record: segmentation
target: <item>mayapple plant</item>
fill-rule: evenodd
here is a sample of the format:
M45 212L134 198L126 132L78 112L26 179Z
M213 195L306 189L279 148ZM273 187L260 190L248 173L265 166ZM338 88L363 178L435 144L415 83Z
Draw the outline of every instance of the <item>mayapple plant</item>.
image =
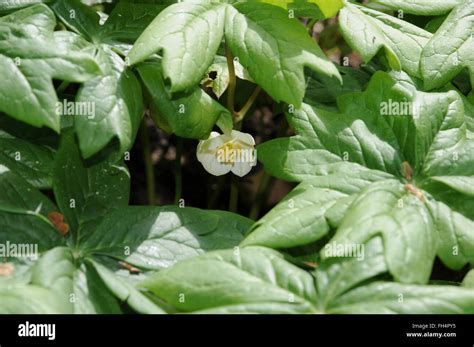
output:
M332 0L165 0L92 1L90 5L78 0L3 0L0 9L0 139L0 313L474 313L474 95L472 89L474 78L474 0L384 0L362 1ZM180 139L193 139L200 170L216 177L233 172L230 211L185 207L180 198L176 206L155 206L153 164L147 130L151 120L159 130ZM298 185L257 221L237 213L239 179L257 170L257 154L264 171L261 191L272 176ZM138 135L143 150L150 206L130 206L131 178L129 167L135 159L133 149ZM271 103L274 116L285 112L286 120L277 138L267 140L247 127L261 101ZM181 170L175 177L177 198L181 197ZM451 276L433 276L436 265ZM338 49L327 49L328 40Z

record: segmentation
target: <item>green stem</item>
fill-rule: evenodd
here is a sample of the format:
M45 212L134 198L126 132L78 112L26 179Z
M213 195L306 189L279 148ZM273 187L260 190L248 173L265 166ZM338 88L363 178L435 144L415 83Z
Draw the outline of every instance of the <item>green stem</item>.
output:
M271 176L264 172L259 184L257 191L256 197L252 205L251 210L248 217L256 221L259 216L261 209L262 205L264 202L268 192L268 188L272 180ZM280 137L284 136L287 130L288 126L286 119L283 119L277 132L276 137Z
M261 91L261 87L257 86L248 100L240 111L236 113L235 122L237 123L241 121L245 116L252 106L256 100Z
M237 213L239 189L237 176L233 175L232 174L231 181L231 187L229 203L229 211L232 212Z
M209 195L209 197L207 207L209 209L214 209L217 201L219 197L225 182L225 176L219 176L217 179L217 183L216 189L212 191Z
M236 79L234 62L234 58L227 44L225 47L227 63L229 72L229 82L227 98L227 107L233 116L234 124L236 124L235 100L236 83ZM232 175L231 182L231 189L229 201L229 211L233 212L237 212L238 200L239 191L238 190L238 182L236 177Z
M234 107L235 103L236 79L234 62L234 58L228 46L226 44L225 49L227 62L229 73L229 83L227 97L227 107L233 116L235 116L235 111Z
M253 203L251 209L249 216L250 219L257 220L258 217L260 213L261 207L262 204L266 196L267 189L271 180L271 176L264 172L262 177L260 181L256 196L256 198Z
M315 25L318 20L317 19L313 19L311 20L310 20L306 26L309 34L311 37L313 33L314 24Z
M178 204L182 194L182 171L181 162L182 152L183 142L181 137L177 137L176 151L175 166L175 197L174 201L176 206Z
M63 81L58 87L56 90L57 95L63 94L64 92L70 84L70 82L68 81Z
M147 196L147 200L149 205L154 205L156 201L155 190L155 181L153 165L151 155L151 149L146 122L146 118L143 118L142 123L140 129L140 139L142 147L143 161L144 159L146 178Z

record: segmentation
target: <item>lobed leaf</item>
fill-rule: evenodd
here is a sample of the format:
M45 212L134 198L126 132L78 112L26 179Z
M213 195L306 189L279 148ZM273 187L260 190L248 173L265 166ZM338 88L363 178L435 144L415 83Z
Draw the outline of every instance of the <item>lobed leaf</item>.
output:
M57 204L65 217L65 222L70 226L74 241L78 243L91 234L100 220L112 211L121 207L127 206L129 198L130 178L128 170L122 162L113 162L106 160L97 164L87 164L82 158L73 132L69 130L63 133L60 146L56 155L55 164L53 172L53 186Z
M124 260L129 263L144 269L159 269L168 267L177 262L212 250L231 248L237 246L243 238L243 233L250 227L252 222L244 217L226 212L218 211L204 211L192 208L162 207L145 207L131 206L107 215L82 246L83 252L88 253L105 255Z
M0 85L0 110L14 118L27 123L36 127L46 126L58 132L60 127L60 116L57 112L57 97L52 82L52 78L73 82L84 82L99 74L100 70L93 56L86 52L82 52L74 47L58 44L53 31L56 23L54 15L50 9L41 4L29 7L0 18L0 73L9 83Z

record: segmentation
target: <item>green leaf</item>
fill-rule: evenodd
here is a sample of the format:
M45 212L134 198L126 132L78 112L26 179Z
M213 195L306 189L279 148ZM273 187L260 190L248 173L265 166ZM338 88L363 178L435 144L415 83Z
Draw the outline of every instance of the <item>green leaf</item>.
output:
M54 15L45 5L35 5L0 18L0 74L9 82L0 85L0 110L14 118L37 127L46 126L58 132L60 125L60 117L56 110L57 97L52 82L52 78L73 82L84 82L101 72L93 57L89 54L65 45L59 44L53 32L56 23Z
M144 30L161 11L170 4L159 0L155 4L141 3L132 3L123 1L119 1L114 8L99 32L100 40L104 42L112 43L117 42L128 42L133 43L140 35Z
M199 3L187 2L172 5L163 10L147 28L138 39L129 54L130 64L133 65L146 59L151 55L157 52L162 52L163 59L162 61L164 79L169 79L171 83L171 92L176 92L191 89L198 84L211 64L223 37L226 6L222 4L205 2Z
M278 6L285 8L289 7L290 8L294 9L294 8L298 9L307 3L317 5L318 7L326 18L334 17L337 13L343 6L343 0L313 0L301 1L295 0L297 1L289 0L262 0L257 2L263 2Z
M79 267L74 274L74 313L79 314L118 314L122 312L118 301L106 285L99 275L97 271L90 263L87 262Z
M420 59L423 48L431 38L432 34L407 22L389 15L357 5L347 3L340 13L339 20L341 31L349 45L360 54L365 62L370 62L382 49L391 68L398 70L402 69L411 75L417 77L422 77L419 71L420 67Z
M426 181L423 185L423 189L427 192L432 196L435 201L441 202L448 206L453 211L460 213L469 219L474 220L474 199L467 195L461 192L452 189L448 186L444 184L431 181Z
M333 313L358 314L391 314L395 313L404 314L472 314L474 311L474 292L470 289L444 285L431 285L427 286L417 285L407 285L391 282L377 282L366 286L360 287L344 295L328 308L328 312Z
M1 244L8 248L8 245L13 245L13 247L19 247L25 245L31 249L31 247L38 247L38 251L39 253L65 243L59 232L43 217L36 215L13 213L4 213L3 210L0 214L0 240ZM32 254L32 257L36 257L36 254Z
M3 113L0 113L0 127L3 131L16 138L28 141L32 144L42 146L46 146L52 148L56 148L58 141L58 137L56 133L52 130L48 128L37 128L22 122L18 121L11 117L10 117Z
M31 283L51 290L56 293L56 301L61 302L64 307L70 306L70 311L72 314L73 308L72 302L70 300L73 291L73 281L74 273L76 269L72 252L69 248L63 247L57 247L45 253L34 266L32 272Z
M66 26L77 33L80 34L88 40L95 43L106 43L112 45L119 43L133 43L151 22L169 3L147 3L123 1L118 2L108 16L105 21L101 17L101 15L92 8L83 4L77 0L56 0L51 7Z
M361 70L342 66L337 66L338 69L341 75L343 82L342 86L337 79L322 75L319 75L310 71L307 78L307 86L304 101L306 103L315 106L322 104L331 104L336 102L338 96L353 92L362 91L365 86L370 80L370 75Z
M472 35L474 28L474 0L467 0L453 10L432 38L426 45L423 51L421 59L421 72L427 89L432 89L443 86L460 73L465 68L469 70L471 83L474 83L474 62L472 58L472 53L474 46Z
M202 87L212 88L211 89L218 99L223 95L227 88L229 84L229 71L226 57L220 56L216 56L212 65L209 67L205 77L201 82Z
M130 284L119 278L112 272L104 266L94 261L89 259L90 264L92 265L109 290L120 300L126 303L138 313L147 314L154 314L165 313L162 309L155 304L142 293L135 288Z
M3 13L12 11L36 4L46 3L51 1L53 0L3 0L0 4L0 13Z
M436 253L449 268L458 269L471 262L474 245L469 230L473 230L470 208L474 203L469 185L474 163L470 112L468 106L457 92L431 93L419 92L408 76L402 73L386 74L378 71L373 77L365 92L343 95L337 99L341 115L305 105L287 118L298 135L270 141L259 146L259 157L268 172L280 178L296 181L305 181L284 201L254 226L257 232L252 233L244 243L264 245L280 248L306 245L337 229L333 242L345 245L363 244L375 236L381 235L384 242L386 262L391 273L399 281L407 283L427 283ZM333 180L335 172L340 172L343 180L338 189L358 175L364 177L364 167L392 174L367 183L361 191L343 195L338 191L313 189L311 178L320 185L322 175ZM413 109L405 115L382 111L387 103L411 103ZM295 208L289 208L288 203L294 198ZM299 225L298 232L294 232L294 224Z
M273 248L288 248L311 243L320 239L330 231L332 225L330 216L334 208L338 208L343 200L359 192L365 187L376 181L389 179L390 175L381 172L367 170L359 172L355 171L338 172L305 181L299 185L290 193L275 207L255 224L251 230L251 234L247 236L241 245L258 245Z
M57 210L53 203L22 178L5 167L0 165L0 190L2 193L0 196L0 243L6 245L6 241L15 244L37 244L39 252L49 249L62 243L61 237L59 233L46 218L48 213Z
M352 204L331 242L343 245L354 245L363 244L375 236L381 235L383 240L387 265L396 280L405 283L426 283L429 278L436 253L437 240L433 232L434 228L433 221L429 212L421 201L407 190L401 183L393 179L375 183L362 191Z
M319 47L307 34L303 26L295 19L288 18L287 12L274 6L260 3L238 3L234 8L228 7L227 12L225 33L226 43L230 48L233 54L248 71L253 80L258 84L274 99L298 106L300 105L304 95L305 89L304 67L308 67L320 74L340 79L339 73L335 67L326 57Z
M55 292L38 286L28 285L0 285L0 296L3 298L0 302L0 314L64 314L69 313L69 307L62 302L57 300L57 296Z
M75 118L75 126L78 136L81 152L86 159L95 154L116 137L120 143L119 155L130 149L133 145L143 113L143 107L141 87L134 73L127 68L123 60L107 46L103 45L98 52L98 59L101 63L104 74L85 83L79 91L75 102L93 105L94 113L92 117L80 115Z
M463 287L472 288L470 289L474 288L474 270L471 269L464 278L462 284Z
M99 14L92 8L83 4L78 0L54 0L56 1L50 6L59 18L68 28L90 41L94 42L98 42L98 33L101 29L101 25L99 24L100 18Z
M68 311L81 314L102 313L121 313L120 307L115 295L119 296L121 301L127 299L119 295L124 293L118 289L122 289L120 281L109 278L108 270L100 268L100 273L93 262L87 259L84 265L83 260L76 260L71 249L63 247L57 247L43 255L33 268L31 283L54 291L56 297L56 301L60 302L69 307ZM130 301L138 303L145 302L141 300L139 292L133 294L134 288L129 288L130 292L135 297ZM119 290L116 294L114 290Z
M268 249L256 247L246 247L241 249L211 252L192 259L178 263L172 267L158 272L143 282L140 286L149 290L153 293L178 309L185 312L198 311L205 313L308 313L317 311L313 305L316 299L316 293L313 279L311 275L284 260L280 254Z
M388 271L384 256L384 249L381 237L375 237L363 246L361 254L355 254L351 257L330 258L322 262L314 272L316 280L318 295L317 306L322 312L327 311L331 304L337 301L339 297L376 276L383 274ZM332 243L328 243L325 247L331 247Z
M173 97L165 84L164 78L162 74L162 68L159 63L151 63L149 64L143 64L138 67L138 71L143 81L151 100L151 107L157 114L152 114L153 118L158 125L163 128L171 131L182 137L204 139L208 138L213 127L221 116L229 113L226 109L213 99L200 88L196 88L186 95L178 97Z
M137 207L131 206L107 215L82 246L83 253L88 253L106 255L121 259L136 266L147 269L159 269L168 267L177 262L203 253L211 250L231 248L238 245L243 238L243 233L249 229L253 222L245 218L231 213L219 211L205 211L192 208L162 207Z
M86 114L75 114L75 125L78 136L81 152L85 158L90 158L117 137L120 144L118 151L120 155L129 150L133 145L143 112L142 94L140 84L134 73L128 69L125 62L114 50L110 45L114 45L131 29L129 39L134 35L132 31L144 24L134 17L146 19L148 13L143 13L137 8L153 7L152 14L156 10L154 6L137 4L136 12L134 4L118 4L105 24L101 25L98 14L92 8L83 5L76 0L59 0L53 7L60 18L68 27L84 36L93 44L83 40L74 44L85 49L92 50L104 74L86 82L79 90L75 102L88 108ZM128 8L127 15L122 13Z
M313 3L317 5L326 17L329 18L335 16L337 13L344 5L342 0L308 0L309 3Z
M449 0L445 1L431 0L374 0L373 2L383 5L394 10L400 10L406 13L418 15L432 16L433 15L441 15L449 12L458 5L462 4L464 0Z
M474 177L470 176L435 176L431 178L432 180L443 183L454 190L462 194L464 194L470 197L474 197Z
M287 7L288 7L288 13L292 16L318 20L328 18L315 3L311 2L306 2L306 0L298 0L295 2L289 3Z
M36 188L43 189L51 188L52 184L52 179L51 174L54 157L54 153L51 148L44 146L36 145L31 142L16 138L0 130L0 164L9 168L14 172L24 178L29 183Z
M146 288L172 306L182 312L206 313L295 313L309 312L332 313L471 313L474 309L474 293L470 290L453 286L423 285L406 285L398 283L380 281L388 269L385 259L382 237L376 236L363 246L361 254L344 257L330 258L323 261L313 273L314 279L307 273L286 262L281 254L262 247L245 247L240 249L212 252L187 261L181 262L146 279L140 286ZM306 304L311 305L307 311Z
M381 105L390 101L394 102L406 100L409 95L400 88L391 77L379 71L372 79L366 91L362 93L352 93L341 96L337 101L342 114L338 114L304 104L301 108L287 114L287 119L298 135L288 138L277 139L266 142L257 147L259 159L264 165L266 170L277 177L292 181L299 181L326 174L335 166L346 170L362 170L351 163L359 164L368 168L398 175L405 157L401 149L407 145L406 135L411 126L409 117L395 117L381 115ZM410 147L407 153L413 153Z
M417 134L415 138L416 164L415 163L416 170L423 170L427 177L437 174L442 175L443 172L439 164L443 161L445 165L449 156L456 158L454 154L457 150L456 146L469 145L460 141L465 136L465 130L467 118L463 105L458 93L453 91L445 93L414 93L414 101L418 103L420 115L413 120L417 129ZM456 170L457 166L453 166L450 170L450 174ZM457 170L461 174L469 174L469 171L463 171ZM460 159L468 158L467 154ZM460 142L455 146L455 142Z
M474 264L474 235L472 232L474 229L474 222L461 214L451 210L448 206L441 202L433 202L429 201L428 205L434 221L434 230L437 234L438 240L438 248L437 253L441 260L450 268L460 270L467 263Z
M53 290L61 294L69 294L72 290L72 275L75 269L73 255L70 249L66 247L57 247L46 252L34 266L32 276L31 283L49 289Z
M362 248L362 253L356 257L330 258L324 261L314 273L317 283L318 299L317 306L320 312L342 314L357 314L412 313L423 314L450 313L470 313L474 308L474 293L458 287L446 285L442 286L434 285L425 286L419 285L407 285L391 282L380 282L380 279L387 270L387 266L384 260L384 248L380 237L375 237Z
M106 3L110 0L79 0L84 4L90 6L98 5L99 4ZM138 2L153 2L156 0L136 0ZM123 0L123 1L130 2L135 2L135 0Z
M447 16L445 15L443 16L441 16L435 17L428 22L425 26L424 29L432 33L435 33L440 27L445 20Z
M449 107L448 112L445 117L440 119L435 123L431 125L431 128L435 128L432 142L428 148L423 168L423 174L428 177L443 176L470 176L474 175L474 133L470 126L472 119L459 96L456 92L447 92L447 99ZM428 130L429 123L426 121Z
M472 133L467 127L470 119L462 100L457 92L431 93L419 92L406 74L377 72L372 78L365 92L342 95L338 99L338 105L341 112L338 114L304 104L302 108L287 114L288 121L298 135L293 137L273 140L258 146L260 161L264 164L267 171L278 177L294 181L300 181L328 171L333 165L346 166L349 161L370 168L401 176L401 162L408 161L415 173L425 177L455 175L472 175L473 162L474 158L470 149L474 145Z
M112 162L105 160L97 164L87 164L82 158L72 130L67 130L62 136L61 143L56 156L53 174L53 182L54 192L58 206L65 217L65 222L70 225L74 241L79 242L93 231L100 220L112 211L121 207L127 206L129 197L130 178L128 170L122 162Z

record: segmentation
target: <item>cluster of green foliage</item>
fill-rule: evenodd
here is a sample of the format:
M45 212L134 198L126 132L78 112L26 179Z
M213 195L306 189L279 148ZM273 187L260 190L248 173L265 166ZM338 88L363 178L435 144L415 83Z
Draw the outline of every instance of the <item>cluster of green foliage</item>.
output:
M39 259L5 257L0 278L0 313L163 313L186 312L215 313L474 313L474 260L474 62L474 0L376 0L364 3L343 0L186 1L122 0L104 5L98 0L3 0L0 4L0 160L0 245L38 244ZM228 133L239 113L221 104L221 95L231 100L232 74L256 85L284 109L295 136L273 139L256 147L266 173L299 185L257 223L236 213L174 206L129 206L130 177L125 161L146 110L160 128L185 138L206 139L215 126ZM361 56L365 70L332 64L303 24L335 18L346 43ZM57 100L96 105L94 117L60 115ZM447 283L431 278L436 258L447 268L468 273L461 283ZM349 250L360 245L361 257L327 253L331 247ZM395 105L410 105L408 114L390 107ZM213 96L203 90L203 83L212 88Z

